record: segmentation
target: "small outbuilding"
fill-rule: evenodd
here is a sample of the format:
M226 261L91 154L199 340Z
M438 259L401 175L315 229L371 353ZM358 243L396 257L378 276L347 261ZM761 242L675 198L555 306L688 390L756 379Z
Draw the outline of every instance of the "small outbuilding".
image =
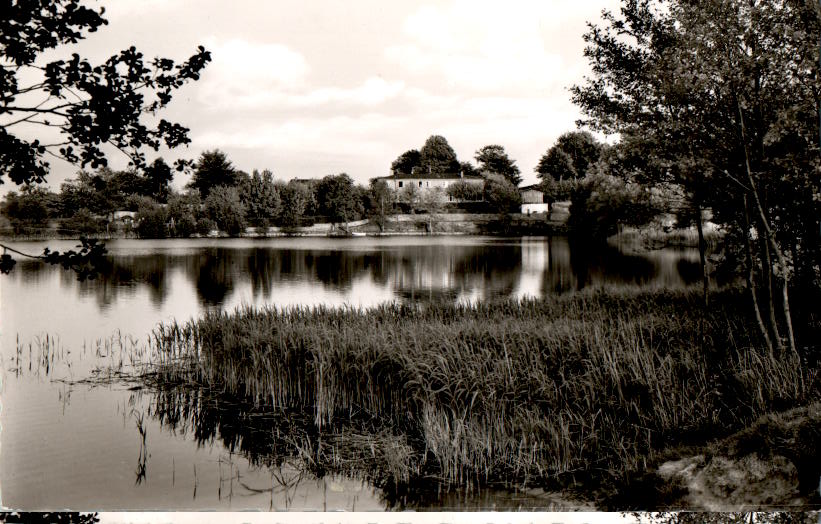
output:
M540 213L549 213L549 204L545 200L545 195L538 184L531 185L519 188L522 201L521 208L521 213L529 215Z

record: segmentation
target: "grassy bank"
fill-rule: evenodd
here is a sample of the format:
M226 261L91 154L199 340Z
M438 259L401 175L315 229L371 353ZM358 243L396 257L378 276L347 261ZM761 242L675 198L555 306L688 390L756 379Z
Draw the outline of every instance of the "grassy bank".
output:
M760 347L744 298L734 290L716 294L707 317L702 318L698 294L686 292L642 292L626 290L582 293L545 300L504 301L463 305L442 304L423 307L387 305L370 309L242 309L230 314L212 312L190 323L161 325L153 334L153 344L160 357L154 379L163 384L188 384L226 392L276 408L296 409L309 415L317 427L332 427L346 421L367 419L369 426L403 434L426 471L454 484L506 480L542 482L618 478L646 467L656 451L673 445L697 443L742 429L766 413L808 403L821 392L818 369L789 354L771 358Z

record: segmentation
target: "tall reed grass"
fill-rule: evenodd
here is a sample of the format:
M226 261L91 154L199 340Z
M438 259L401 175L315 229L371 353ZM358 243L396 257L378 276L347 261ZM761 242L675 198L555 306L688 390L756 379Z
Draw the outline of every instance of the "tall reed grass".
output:
M220 390L274 407L308 412L317 428L364 414L408 435L427 467L448 482L467 483L506 479L524 480L599 470L624 471L640 468L652 452L667 445L716 436L743 427L770 410L807 403L821 391L818 370L801 364L795 356L771 357L761 347L750 319L743 312L744 297L732 290L715 295L708 316L702 313L699 294L683 291L648 291L614 290L586 292L543 300L511 300L424 306L390 304L364 310L353 308L241 308L231 313L211 312L194 321L161 325L152 334L152 347L160 357L154 378L163 383L185 383Z

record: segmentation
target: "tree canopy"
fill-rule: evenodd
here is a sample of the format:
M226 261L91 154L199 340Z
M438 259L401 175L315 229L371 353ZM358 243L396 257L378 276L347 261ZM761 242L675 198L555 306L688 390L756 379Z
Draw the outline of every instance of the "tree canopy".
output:
M575 131L562 134L551 148L541 157L536 169L538 176L543 179L550 177L558 181L583 178L587 174L589 169L599 158L601 146L589 132L583 131Z
M440 176L459 173L461 168L455 152L444 137L439 135L432 135L426 141L420 152L419 166L426 172L435 175Z
M757 317L762 318L756 299L760 289L771 312L775 306L771 289L780 286L779 314L787 328L789 345L795 349L788 295L789 283L794 280L802 291L821 289L821 249L819 235L821 162L818 139L818 94L821 90L818 59L818 43L821 32L818 5L800 0L712 0L695 3L685 0L624 0L620 14L605 12L603 25L590 25L585 53L592 65L593 77L572 89L573 99L587 117L579 123L606 133L617 133L632 142L650 162L644 171L647 182L679 185L700 229L703 208L712 208L713 221L726 227L725 260L737 262L738 270L746 275ZM773 313L770 327L761 322L763 336L780 348L781 338Z
M148 60L133 46L118 52L97 65L75 53L70 57L46 62L40 59L44 53L81 40L107 23L103 8L97 11L81 5L79 0L20 0L4 3L0 26L0 184L5 177L17 184L43 183L50 169L47 155L94 169L106 166L108 151L126 155L135 170L145 167L144 147L158 151L162 146L173 148L190 142L187 127L156 116L172 101L174 92L188 82L199 79L200 73L211 59L209 52L199 45L195 54L177 65L173 59L158 57ZM93 241L83 240L79 251L52 252L47 249L40 256L18 253L76 269L80 278L94 277L96 265L104 258L105 247ZM14 265L14 259L6 252L0 264L0 272L8 273ZM178 161L177 168L183 170L186 161Z
M99 64L94 64L75 53L69 58L44 63L38 60L44 52L78 41L107 23L102 7L99 12L81 5L78 0L60 0L48 1L26 0L5 4L0 22L0 163L0 183L5 176L18 184L44 181L50 167L45 155L51 155L84 166L95 168L106 165L106 152L116 150L126 155L133 166L142 167L145 162L143 147L157 150L163 145L172 148L189 142L188 129L178 124L153 116L172 101L174 91L189 81L198 79L201 71L210 60L210 53L200 46L196 53L180 64L166 58L147 59L134 47L121 51ZM36 132L42 139L30 139L32 129Z
M188 187L198 190L203 199L207 198L211 190L218 186L235 186L240 181L240 177L237 171L229 160L224 152L217 149L203 152L195 164L195 170Z
M412 174L414 168L420 166L420 152L415 149L407 151L401 155L392 163L391 167L392 171L398 174Z
M502 175L516 187L521 183L522 179L519 168L515 164L515 160L510 159L502 145L489 145L479 149L476 153L475 158L478 163L481 170Z

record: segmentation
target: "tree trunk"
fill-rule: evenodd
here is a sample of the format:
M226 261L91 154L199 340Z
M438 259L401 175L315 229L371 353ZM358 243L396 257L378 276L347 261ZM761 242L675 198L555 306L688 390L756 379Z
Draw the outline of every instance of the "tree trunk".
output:
M769 241L763 234L759 234L759 242L762 261L762 276L764 281L762 285L765 289L769 316L768 320L776 342L776 347L780 353L783 349L783 344L775 313L774 291L772 265L772 261L769 246Z
M763 320L758 302L754 271L754 261L752 255L750 236L750 228L749 213L747 199L747 195L744 195L744 203L745 211L744 215L745 221L745 228L744 235L748 270L746 276L747 286L750 291L754 310L757 322L768 349L768 353L771 358L774 356L773 344L771 340L766 326Z
M706 264L706 242L704 236L702 218L702 208L699 202L696 206L696 212L697 214L696 221L698 236L698 242L699 256L702 274L703 292L703 299L705 308L709 306L709 281L708 272Z
M740 120L743 146L744 146L746 173L750 184L750 188L755 200L760 220L766 234L766 237L772 247L782 271L782 303L783 311L787 325L790 348L793 353L797 354L790 310L788 291L788 266L781 250L775 238L775 234L769 225L766 214L760 199L750 165L749 152L746 140L746 132L740 100L738 100L737 104Z

